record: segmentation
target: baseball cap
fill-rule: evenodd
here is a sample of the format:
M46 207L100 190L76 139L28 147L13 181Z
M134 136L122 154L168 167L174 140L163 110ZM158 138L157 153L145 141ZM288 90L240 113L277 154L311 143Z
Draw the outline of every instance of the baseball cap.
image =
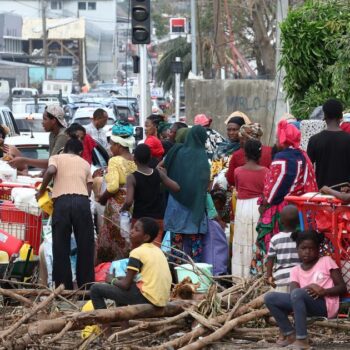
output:
M61 125L62 126L66 128L67 126L67 124L65 118L65 113L63 109L63 108L58 105L48 105L45 110L46 110L46 112L55 117L57 120Z

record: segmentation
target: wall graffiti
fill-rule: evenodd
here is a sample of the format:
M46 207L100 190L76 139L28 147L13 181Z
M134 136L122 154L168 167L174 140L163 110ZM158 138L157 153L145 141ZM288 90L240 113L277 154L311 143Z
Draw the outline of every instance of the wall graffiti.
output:
M255 96L245 97L247 96L226 96L226 100L227 110L242 110L248 112L246 113L262 110L268 111L273 113L275 109L276 99L270 99L272 100L264 99L262 100L260 96Z

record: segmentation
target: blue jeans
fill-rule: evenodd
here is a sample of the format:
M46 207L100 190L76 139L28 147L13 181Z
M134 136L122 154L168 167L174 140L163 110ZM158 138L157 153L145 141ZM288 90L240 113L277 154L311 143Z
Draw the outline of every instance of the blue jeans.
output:
M265 304L276 321L282 333L286 336L296 332L296 339L303 339L307 338L307 321L306 323L307 316L314 316L327 317L327 310L325 300L321 298L315 300L307 293L306 289L298 288L293 290L290 294L288 293L271 292L265 295ZM295 330L288 318L288 316L292 311L294 315Z

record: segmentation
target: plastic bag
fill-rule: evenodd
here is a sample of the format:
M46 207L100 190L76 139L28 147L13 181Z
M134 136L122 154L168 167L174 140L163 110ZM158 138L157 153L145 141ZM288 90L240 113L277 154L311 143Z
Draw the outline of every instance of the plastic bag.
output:
M94 270L95 272L95 282L105 282L106 280L107 273L109 273L111 264L110 262L105 262L107 263L102 263L96 266Z
M125 238L128 242L130 239L131 219L129 212L125 211L122 212L120 212L120 232L121 236Z
M229 255L228 246L226 235L224 231L218 222L214 220L208 220L208 232L204 235L203 242L203 248L202 259L205 263L213 265L213 274L214 276L227 274L227 267Z
M165 253L169 252L170 254L171 250L171 233L170 231L166 231L166 232L163 239L161 246L161 250Z

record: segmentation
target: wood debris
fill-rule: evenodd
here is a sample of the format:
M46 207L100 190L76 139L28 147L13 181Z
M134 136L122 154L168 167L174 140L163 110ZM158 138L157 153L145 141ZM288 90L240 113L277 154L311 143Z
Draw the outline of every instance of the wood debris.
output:
M0 331L0 349L124 349L145 350L156 349L160 350L171 349L202 349L215 342L225 340L231 342L239 339L255 343L263 340L268 344L275 341L279 331L276 326L271 326L268 321L268 311L264 306L263 296L270 289L261 277L252 279L233 279L232 287L226 288L219 287L220 279L216 279L201 300L195 298L198 286L188 279L174 288L173 300L164 308L157 308L151 305L136 305L116 308L112 306L105 310L81 312L77 305L83 306L84 302L77 300L84 298L84 292L65 291L62 285L51 291L44 287L27 289L0 289L2 321ZM350 322L316 321L310 327L310 334L323 342L338 340L350 341ZM105 324L112 325L113 334L106 336L99 326ZM82 330L94 325L90 333L82 339ZM121 329L122 321L129 321L129 328ZM184 295L191 298L189 301L181 299ZM186 294L180 290L185 286Z

